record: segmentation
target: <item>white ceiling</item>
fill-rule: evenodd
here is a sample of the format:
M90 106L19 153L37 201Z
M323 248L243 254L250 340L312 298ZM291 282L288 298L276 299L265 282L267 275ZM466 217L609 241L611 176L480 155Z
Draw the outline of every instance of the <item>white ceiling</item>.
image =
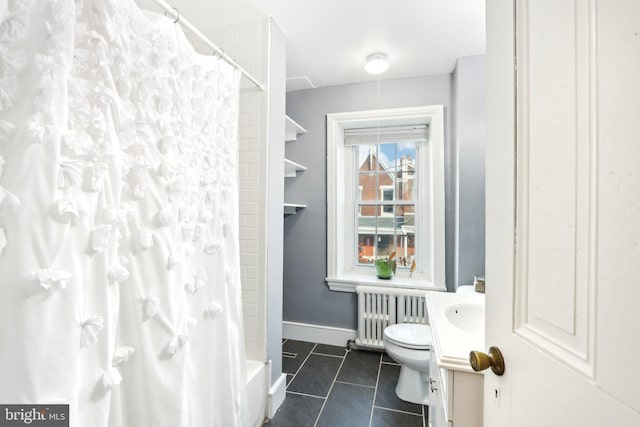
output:
M238 22L262 16L271 16L285 35L287 42L287 78L306 77L317 87L376 80L363 70L365 56L377 52L387 53L391 68L381 77L387 79L451 73L458 57L485 53L485 0L166 0L179 9L180 13L201 30L228 23ZM137 0L142 7L152 4L151 0Z

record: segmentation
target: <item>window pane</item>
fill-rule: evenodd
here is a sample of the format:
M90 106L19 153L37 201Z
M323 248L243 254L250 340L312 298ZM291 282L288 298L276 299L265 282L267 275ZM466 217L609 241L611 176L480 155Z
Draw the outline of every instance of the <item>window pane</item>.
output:
M366 201L374 201L378 200L377 181L378 177L376 173L365 173L363 174L359 174L358 179L358 188L359 200Z
M388 256L395 251L395 226L396 218L392 215L387 217L378 217L376 222L377 226L377 241L376 239L377 247L376 258L378 259L387 257ZM391 211L393 213L393 205L390 205Z
M389 235L378 235L377 240L377 259L382 259L388 257L391 253L395 251L394 239L394 235L393 234Z
M378 177L379 195L378 201L393 201L395 198L395 172L394 164L395 160L396 144L380 144L378 152L379 156L379 173ZM393 215L393 208L390 206L384 206L381 210L381 215Z
M365 215L358 217L357 225L358 241L358 246L357 250L358 258L358 263L363 264L368 264L373 263L375 256L376 228L376 218L375 211L373 215ZM363 213L367 209L371 208L376 209L372 206L362 206Z
M358 164L360 173L374 172L378 172L377 161L377 145L360 145L357 147L358 151Z
M364 166L368 164L369 163L364 161L369 159L368 158L368 157L371 153L372 155L371 151L376 149L376 145L358 145L354 147L357 150L358 154L358 164L360 167ZM374 158L376 154L375 152L374 152L373 153Z
M394 159L395 163L395 170L398 174L403 171L415 171L416 147L416 142L405 142L403 143L394 144L396 147L396 155Z
M397 144L393 143L388 143L386 144L380 144L378 153L379 157L380 171L389 174L395 174L396 152L396 148Z
M374 250L375 234L358 234L358 264L369 264L373 263L374 257Z
M358 188L359 200L368 201L373 201L378 200L378 176L377 176L379 169L377 159L377 154L378 150L376 145L361 145L357 147L358 151Z
M410 267L415 255L415 205L399 205L396 210L398 216L397 219L397 266L409 268Z
M415 172L412 171L404 172L399 172L396 181L396 200L402 200L413 201L415 197L414 189L415 177Z
M384 172L379 174L378 175L378 185L379 191L377 200L384 201L394 201L395 185L395 178L394 174Z

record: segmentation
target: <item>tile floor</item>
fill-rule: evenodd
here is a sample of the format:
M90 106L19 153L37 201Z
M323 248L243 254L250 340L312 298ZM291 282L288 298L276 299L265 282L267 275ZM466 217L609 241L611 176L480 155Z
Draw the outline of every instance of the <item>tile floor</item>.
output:
M400 368L387 354L360 350L347 350L346 348L286 339L283 343L283 372L287 373L287 390L286 399L273 418L264 425L271 427L427 427L427 406L404 402L396 397L395 388Z

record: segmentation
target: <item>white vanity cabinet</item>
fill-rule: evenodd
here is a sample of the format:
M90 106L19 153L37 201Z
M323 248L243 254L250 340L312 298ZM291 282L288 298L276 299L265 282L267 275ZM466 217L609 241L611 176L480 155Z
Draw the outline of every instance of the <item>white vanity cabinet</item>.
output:
M438 368L437 363L432 358L430 374L429 427L482 427L483 417L483 375L447 369Z
M430 319L432 336L431 345L429 380L430 384L428 427L482 427L483 419L483 391L484 374L473 372L468 361L468 355L471 350L484 348L484 298L476 295L465 295L446 293L439 295L427 294L427 307ZM463 326L469 325L468 329L461 328L454 323L457 319L452 318L452 311L457 315L473 315L468 321L457 323ZM482 310L463 310L476 305L482 306Z

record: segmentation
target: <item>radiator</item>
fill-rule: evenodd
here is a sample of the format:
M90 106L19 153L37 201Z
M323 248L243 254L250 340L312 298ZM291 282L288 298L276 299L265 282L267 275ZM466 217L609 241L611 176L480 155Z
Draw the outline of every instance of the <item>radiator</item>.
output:
M363 348L384 349L383 332L388 325L399 323L417 323L428 324L428 319L425 301L425 291L385 287L357 286L356 291L358 295L358 336L356 340L356 345Z

